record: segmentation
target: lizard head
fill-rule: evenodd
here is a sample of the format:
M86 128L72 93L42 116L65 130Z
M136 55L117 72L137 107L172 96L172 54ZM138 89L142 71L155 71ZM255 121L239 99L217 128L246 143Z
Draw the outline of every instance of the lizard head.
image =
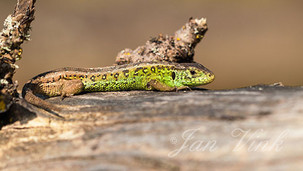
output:
M196 86L203 85L210 83L214 80L215 77L213 73L208 69L202 65L198 63L187 63L181 65L185 67L181 75L181 81L182 85L192 87Z

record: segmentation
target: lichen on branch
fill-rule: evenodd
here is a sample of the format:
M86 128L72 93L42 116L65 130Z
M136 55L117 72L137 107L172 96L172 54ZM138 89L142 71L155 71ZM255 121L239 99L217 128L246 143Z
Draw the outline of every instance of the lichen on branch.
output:
M35 13L34 6L36 0L17 0L17 4L13 13L6 18L3 29L0 33L0 96L3 97L11 99L18 97L17 89L18 83L13 81L13 77L15 70L19 67L14 63L21 58L22 50L21 45L24 41L29 40L30 34L29 36L30 26L31 23L34 19L34 11ZM4 105L6 108L0 108L0 112L2 112L6 109L8 105Z
M169 35L164 36L161 34L157 37L155 37L146 42L146 45L140 46L134 50L128 49L128 48L123 50L117 55L115 63L119 65L122 64L132 63L139 62L164 62L162 61L171 62L175 62L179 63L186 62L193 62L194 50L197 44L201 41L205 34L208 28L205 18L197 19L190 18L188 22L180 29L175 32L174 36L167 36Z

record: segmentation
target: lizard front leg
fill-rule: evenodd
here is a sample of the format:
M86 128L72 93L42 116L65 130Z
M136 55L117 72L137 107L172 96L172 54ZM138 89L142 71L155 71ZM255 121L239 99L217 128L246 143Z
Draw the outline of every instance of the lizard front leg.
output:
M187 86L175 87L171 87L167 85L166 84L159 81L155 79L154 79L150 81L149 81L147 85L147 86L149 89L153 89L161 91L177 91L187 89L191 90L191 88Z
M176 90L176 87L171 87L155 79L150 80L147 84L147 88L150 90L154 90L153 89L155 90L164 91L172 91Z
M176 87L176 91L183 90L187 90L192 91L192 89L190 87L186 86L182 86L177 88Z

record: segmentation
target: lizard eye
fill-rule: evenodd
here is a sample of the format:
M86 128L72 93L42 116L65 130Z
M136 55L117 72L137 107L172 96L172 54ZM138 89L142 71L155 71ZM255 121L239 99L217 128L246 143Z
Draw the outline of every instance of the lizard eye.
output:
M196 71L192 70L190 71L191 75L195 75L196 73Z

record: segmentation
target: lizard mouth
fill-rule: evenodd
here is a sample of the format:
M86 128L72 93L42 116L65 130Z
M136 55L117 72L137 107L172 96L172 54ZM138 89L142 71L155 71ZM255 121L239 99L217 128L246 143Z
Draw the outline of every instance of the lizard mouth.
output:
M215 77L214 74L210 73L209 73L205 76L207 77L205 77L198 79L197 83L199 84L199 82L201 86L202 85L208 84L214 81Z
M210 83L214 81L215 79L215 75L213 73L209 73L208 76L208 83Z
M209 72L202 77L197 77L188 82L184 82L183 85L188 86L194 86L192 87L196 86L205 85L210 83L214 81L215 77L215 75L211 72Z

